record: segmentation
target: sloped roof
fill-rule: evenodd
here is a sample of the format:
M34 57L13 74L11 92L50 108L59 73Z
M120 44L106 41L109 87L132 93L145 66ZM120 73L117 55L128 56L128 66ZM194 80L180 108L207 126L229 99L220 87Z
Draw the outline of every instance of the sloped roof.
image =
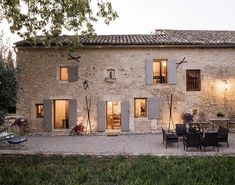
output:
M235 31L220 31L198 30L156 30L155 34L149 34L143 35L145 34L121 35L97 35L96 37L92 38L81 37L80 39L82 44L85 46L165 46L184 46L182 47L192 46L211 47L215 46L220 47L235 47ZM71 36L65 35L60 37L62 43L66 46L75 36ZM22 46L30 46L30 43L24 40L15 43L17 47ZM42 37L37 35L36 40L37 46L43 46Z

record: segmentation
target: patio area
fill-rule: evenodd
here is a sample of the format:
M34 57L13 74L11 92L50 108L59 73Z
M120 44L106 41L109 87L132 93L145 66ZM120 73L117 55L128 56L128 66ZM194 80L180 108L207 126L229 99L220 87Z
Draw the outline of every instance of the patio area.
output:
M144 155L165 156L169 155L176 156L202 156L209 155L207 156L222 155L230 155L235 156L235 133L229 133L229 147L228 149L226 143L221 143L219 149L218 153L216 149L214 150L210 147L206 148L206 152L201 151L194 148L189 148L188 152L184 150L183 143L181 139L179 143L179 148L177 148L177 144L173 143L168 145L167 149L165 148L165 144L162 143L162 134L158 133L153 134L145 134L141 135L137 134L129 135L107 136L103 135L95 135L73 136L58 136L60 135L52 136L28 136L27 138L28 140L26 146L21 146L19 150L15 150L8 144L0 144L0 154L54 154L71 155L75 154L86 155L99 155L103 156L120 155Z

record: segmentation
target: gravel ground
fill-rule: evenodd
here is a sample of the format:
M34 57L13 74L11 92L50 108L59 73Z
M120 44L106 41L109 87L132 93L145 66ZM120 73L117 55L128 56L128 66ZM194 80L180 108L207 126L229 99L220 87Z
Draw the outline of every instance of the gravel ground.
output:
M190 156L219 155L231 155L235 156L235 133L229 133L229 142L230 146L228 149L226 143L220 144L220 151L214 150L210 147L206 148L206 152L201 151L193 148L189 148L189 152L184 151L182 141L179 142L179 149L176 144L170 144L166 150L164 143L163 145L162 140L162 134L131 135L106 136L102 135L101 136L97 135L71 136L28 136L28 141L26 145L20 147L20 149L13 149L9 144L5 143L0 143L0 154L58 154L67 155L71 154L90 155L150 155L162 156L167 155Z

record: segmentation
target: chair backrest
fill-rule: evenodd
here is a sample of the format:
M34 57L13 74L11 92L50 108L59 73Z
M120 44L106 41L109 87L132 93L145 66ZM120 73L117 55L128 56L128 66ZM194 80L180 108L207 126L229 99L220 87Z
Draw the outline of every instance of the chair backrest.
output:
M188 133L187 136L187 141L186 139L187 143L187 146L192 147L197 147L201 145L201 141L200 140L201 134L199 133Z
M204 142L206 146L216 146L217 144L217 133L205 133L205 135Z
M224 128L226 127L219 126L218 133L228 134L229 130L230 129Z
M186 133L187 132L186 125L184 124L176 124L176 133Z
M231 123L235 123L235 114L234 113L229 116L230 120L229 122Z

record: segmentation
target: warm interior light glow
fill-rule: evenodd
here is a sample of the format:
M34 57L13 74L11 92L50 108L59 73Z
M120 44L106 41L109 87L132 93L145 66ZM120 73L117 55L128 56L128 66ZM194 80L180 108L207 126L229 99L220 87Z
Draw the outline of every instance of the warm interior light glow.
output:
M146 98L137 98L134 100L135 106L134 104L135 108L135 116L136 118L141 117L145 117L147 116L147 112L146 108L147 110L147 105L146 100L147 102Z
M227 92L229 85L227 81L226 80L224 83L224 88Z
M106 123L107 123L106 128L109 129L120 129L121 125L121 102L119 101L108 101L106 105L106 116L107 114Z
M68 107L68 100L55 100L54 103L54 128L57 129L66 129L64 128L68 129L69 127L68 122L69 124Z
M162 61L162 66L165 67L166 67L166 61L164 61L166 60Z
M61 67L60 70L60 80L65 81L69 80L68 79L68 68L66 67Z

